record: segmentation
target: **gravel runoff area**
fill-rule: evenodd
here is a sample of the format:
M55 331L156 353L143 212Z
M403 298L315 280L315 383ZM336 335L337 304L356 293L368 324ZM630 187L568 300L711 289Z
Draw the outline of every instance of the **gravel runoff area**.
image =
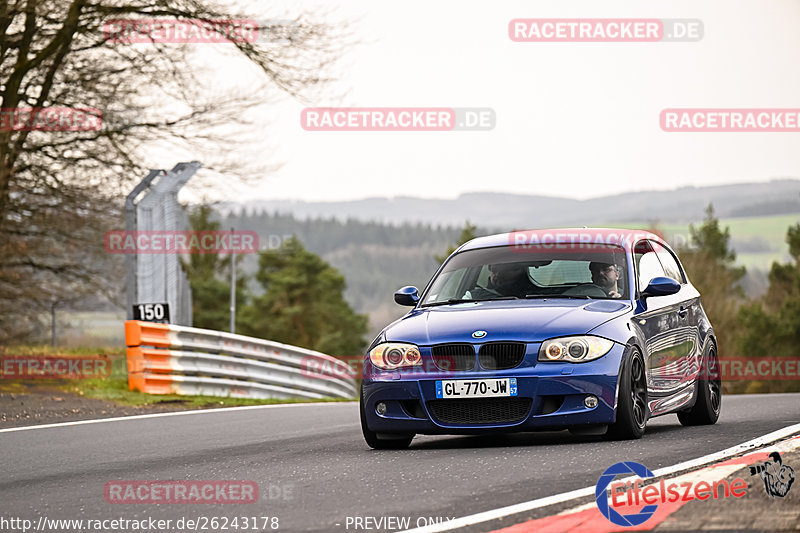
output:
M141 406L125 406L106 400L88 398L50 386L27 386L24 392L0 392L0 429L24 426L66 422L100 418L108 418L153 413L179 411L199 408L180 401ZM220 407L212 405L208 407Z

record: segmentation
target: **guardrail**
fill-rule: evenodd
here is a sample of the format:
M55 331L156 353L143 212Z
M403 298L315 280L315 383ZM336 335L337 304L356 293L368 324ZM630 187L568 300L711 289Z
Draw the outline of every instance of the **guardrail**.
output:
M268 399L312 398L354 398L357 394L353 372L347 364L331 356L315 351L284 344L245 336L203 329L139 321L125 321L129 389L154 394L205 395Z

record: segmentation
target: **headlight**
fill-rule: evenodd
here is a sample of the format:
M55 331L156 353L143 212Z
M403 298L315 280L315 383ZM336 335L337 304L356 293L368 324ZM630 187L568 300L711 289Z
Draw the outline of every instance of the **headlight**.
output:
M377 367L384 370L393 370L402 367L420 366L423 362L417 345L406 343L387 342L375 346L369 353L370 361Z
M539 350L538 361L555 362L573 362L577 363L584 362L599 358L609 352L614 343L607 339L594 336L585 335L550 339L544 342Z

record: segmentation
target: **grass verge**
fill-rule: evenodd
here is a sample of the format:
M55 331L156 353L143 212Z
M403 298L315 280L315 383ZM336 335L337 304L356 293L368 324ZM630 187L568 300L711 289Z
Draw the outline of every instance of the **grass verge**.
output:
M349 399L259 399L207 396L155 395L128 390L125 348L55 348L48 346L21 346L6 350L1 355L29 356L60 355L72 356L103 355L107 356L111 362L111 373L107 378L70 380L56 379L0 380L0 392L24 394L34 387L61 390L89 398L111 401L123 406L150 406L174 404L186 407L199 408L276 404L332 402L353 401Z

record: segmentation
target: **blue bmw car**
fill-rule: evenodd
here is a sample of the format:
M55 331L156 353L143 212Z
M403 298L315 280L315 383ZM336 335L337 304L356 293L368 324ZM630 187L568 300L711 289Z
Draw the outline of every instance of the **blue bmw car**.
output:
M365 357L360 402L362 432L368 445L375 449L406 448L416 434L481 434L568 429L575 434L602 435L615 439L640 439L649 418L675 412L683 425L715 424L720 414L721 396L716 339L699 297L674 252L658 235L638 230L578 229L523 231L477 238L461 246L441 266L421 294L415 287L404 287L394 294L396 303L413 307L409 313L386 327L371 344Z

